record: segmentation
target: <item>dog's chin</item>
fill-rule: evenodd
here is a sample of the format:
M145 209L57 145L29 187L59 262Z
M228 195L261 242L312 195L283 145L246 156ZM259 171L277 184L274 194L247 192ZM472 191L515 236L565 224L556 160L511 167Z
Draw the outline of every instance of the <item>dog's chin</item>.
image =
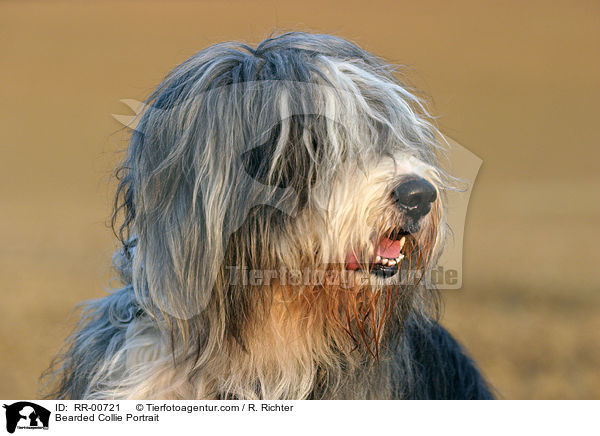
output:
M346 261L346 269L353 271L360 271L368 273L384 279L393 277L401 270L403 262L407 261L408 258L414 255L415 240L413 234L417 229L398 228L386 233L386 236L380 238L372 243L372 253L367 261L363 261L358 260L354 251L347 254Z

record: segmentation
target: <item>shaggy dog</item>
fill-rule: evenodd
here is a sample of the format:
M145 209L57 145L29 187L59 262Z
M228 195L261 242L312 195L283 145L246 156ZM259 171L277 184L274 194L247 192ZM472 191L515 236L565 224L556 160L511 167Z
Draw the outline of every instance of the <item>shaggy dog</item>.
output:
M291 33L264 40L255 48L239 43L216 44L198 53L173 70L147 100L147 107L132 135L126 157L120 169L113 225L123 245L114 259L124 287L88 304L81 321L52 366L56 388L50 397L79 399L482 399L492 395L471 359L436 321L436 292L422 280L437 260L444 241L444 191L452 188L453 179L438 166L439 137L419 97L395 77L394 68L353 44L333 36Z

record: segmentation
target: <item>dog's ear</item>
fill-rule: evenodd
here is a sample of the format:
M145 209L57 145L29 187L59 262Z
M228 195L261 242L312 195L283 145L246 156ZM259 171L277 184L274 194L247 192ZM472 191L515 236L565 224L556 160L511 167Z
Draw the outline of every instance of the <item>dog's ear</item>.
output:
M197 190L181 169L174 168L153 175L140 189L138 203L145 206L137 209L136 226L138 241L133 262L133 281L146 310L162 312L179 319L189 319L199 314L208 305L224 253L224 205L228 202L215 191L206 189L211 183L206 179L198 183L204 188Z

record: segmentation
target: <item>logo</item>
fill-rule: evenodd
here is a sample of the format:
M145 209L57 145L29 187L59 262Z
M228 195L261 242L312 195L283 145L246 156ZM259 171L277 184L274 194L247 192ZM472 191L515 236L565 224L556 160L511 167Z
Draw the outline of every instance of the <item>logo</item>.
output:
M23 401L3 406L6 410L6 430L10 433L14 433L16 429L48 429L49 421L51 412L43 407L31 402Z

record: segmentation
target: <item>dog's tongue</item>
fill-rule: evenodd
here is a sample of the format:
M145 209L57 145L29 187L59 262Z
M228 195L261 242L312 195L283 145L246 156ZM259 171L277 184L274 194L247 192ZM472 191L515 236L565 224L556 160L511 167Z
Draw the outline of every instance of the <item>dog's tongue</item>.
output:
M396 240L391 240L384 237L379 243L377 249L377 255L383 258L389 258L394 259L400 256L401 248L400 241Z
M376 249L376 255L383 258L387 258L394 259L399 257L401 253L401 246L400 241L392 240L385 238L383 238L379 243ZM346 268L349 270L357 270L360 266L358 261L353 253L349 253L346 259Z

